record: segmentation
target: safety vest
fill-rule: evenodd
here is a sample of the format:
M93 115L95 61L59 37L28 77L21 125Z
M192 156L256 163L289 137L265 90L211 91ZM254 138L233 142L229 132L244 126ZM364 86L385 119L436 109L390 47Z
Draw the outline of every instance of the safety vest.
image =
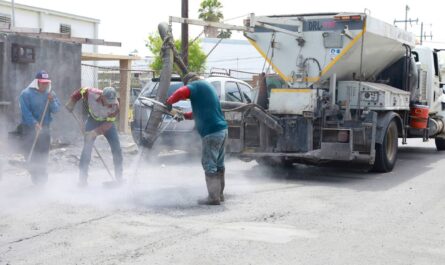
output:
M104 121L113 122L117 119L114 115L118 110L118 105L113 105L112 107L104 106L100 101L99 103L98 98L102 95L102 91L98 89L92 88L86 88L87 87L79 89L83 100L87 99L88 111L90 115L94 120L99 121Z

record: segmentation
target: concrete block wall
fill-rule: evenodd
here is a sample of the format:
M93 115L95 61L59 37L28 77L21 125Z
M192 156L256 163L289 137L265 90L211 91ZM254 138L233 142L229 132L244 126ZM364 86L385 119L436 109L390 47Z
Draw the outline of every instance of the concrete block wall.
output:
M11 102L10 106L4 112L7 121L6 125L10 131L20 122L20 111L18 101L19 96L21 92L34 78L36 73L40 70L46 70L52 81L52 87L63 106L73 91L81 86L81 45L77 44L17 35L13 34L2 34L0 37L0 101L7 101ZM75 121L63 107L58 114L54 115L54 120L52 124L53 135L53 139L59 139L65 142L71 142L75 137L79 136L79 130ZM35 63L16 63L11 61L11 47L13 43L24 45L29 45L35 47Z

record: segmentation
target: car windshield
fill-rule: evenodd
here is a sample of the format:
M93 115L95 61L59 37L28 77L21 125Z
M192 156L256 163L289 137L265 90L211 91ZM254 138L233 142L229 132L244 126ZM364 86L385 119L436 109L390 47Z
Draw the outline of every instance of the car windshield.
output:
M152 98L156 97L157 92L159 87L159 83L158 81L154 81L152 82L151 82L146 86L141 94L143 97ZM167 92L167 97L169 97L178 89L182 86L183 86L183 83L182 82L172 81L169 88Z

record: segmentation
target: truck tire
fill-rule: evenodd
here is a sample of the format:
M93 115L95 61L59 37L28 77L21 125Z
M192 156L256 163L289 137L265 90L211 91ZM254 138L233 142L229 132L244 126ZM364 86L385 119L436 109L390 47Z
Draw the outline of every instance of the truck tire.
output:
M382 172L384 173L392 171L395 165L397 160L398 150L398 128L395 120L393 119L389 124L386 129L383 141L381 144L377 144L375 149L376 153L375 161L373 166L372 171L377 172Z
M445 151L445 139L443 138L435 138L435 142L437 151Z
M262 158L257 158L256 161L259 165L270 167L276 167L289 168L293 167L293 162L290 161L283 158L275 157L260 157Z

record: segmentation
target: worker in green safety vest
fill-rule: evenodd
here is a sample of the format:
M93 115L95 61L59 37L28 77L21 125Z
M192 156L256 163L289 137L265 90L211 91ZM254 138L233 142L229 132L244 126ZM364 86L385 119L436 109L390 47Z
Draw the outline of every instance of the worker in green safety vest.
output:
M119 111L119 104L117 98L117 93L113 87L107 87L102 90L95 88L81 88L77 90L71 95L70 99L65 106L68 111L72 112L77 102L82 99L88 108L88 118L85 125L84 145L81 155L79 166L80 170L78 187L84 187L88 185L88 169L91 158L91 155L95 139L99 135L104 135L110 145L113 157L115 173L115 177L118 184L121 184L123 181L122 177L123 169L122 165L123 159L118 133L115 125L115 121Z

